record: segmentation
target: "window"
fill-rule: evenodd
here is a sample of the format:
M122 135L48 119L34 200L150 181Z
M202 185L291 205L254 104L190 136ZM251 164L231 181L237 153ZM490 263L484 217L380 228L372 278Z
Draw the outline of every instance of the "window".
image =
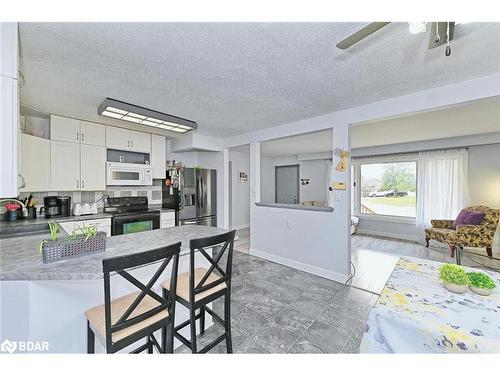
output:
M397 161L393 162L363 163L357 164L353 174L353 178L356 182L355 194L353 204L357 213L364 214L384 215L406 217L416 217L416 161Z

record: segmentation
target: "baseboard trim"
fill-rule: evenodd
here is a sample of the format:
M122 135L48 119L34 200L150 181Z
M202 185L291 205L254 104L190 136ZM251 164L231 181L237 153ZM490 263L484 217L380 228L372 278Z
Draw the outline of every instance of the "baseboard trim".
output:
M250 225L248 224L242 224L244 225L232 226L232 230L240 230L245 229L250 227Z
M271 261L293 268L318 276L320 276L341 283L345 283L349 277L349 275L345 275L329 270L319 267L307 264L294 260L251 248L250 251L250 255L262 258Z
M406 241L418 242L418 240L416 236L405 235L393 234L395 233L377 231L361 229L358 227L355 234L363 234L377 236L386 237L395 239L408 240Z

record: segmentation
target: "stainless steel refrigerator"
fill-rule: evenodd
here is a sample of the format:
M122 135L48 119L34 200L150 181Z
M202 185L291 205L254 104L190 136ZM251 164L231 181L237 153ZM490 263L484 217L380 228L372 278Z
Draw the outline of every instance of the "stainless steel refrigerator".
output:
M217 227L217 200L216 196L217 190L217 179L216 170L211 169L185 168L183 172L183 185L181 189L181 208L179 212L179 225L203 225Z

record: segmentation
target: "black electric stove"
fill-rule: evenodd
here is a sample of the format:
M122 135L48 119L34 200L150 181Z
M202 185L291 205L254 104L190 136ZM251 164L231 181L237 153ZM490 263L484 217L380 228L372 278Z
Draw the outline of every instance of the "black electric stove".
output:
M125 197L107 198L104 212L108 213L112 215L112 236L116 235L127 234L150 230L159 229L160 227L160 210L149 210L148 197Z

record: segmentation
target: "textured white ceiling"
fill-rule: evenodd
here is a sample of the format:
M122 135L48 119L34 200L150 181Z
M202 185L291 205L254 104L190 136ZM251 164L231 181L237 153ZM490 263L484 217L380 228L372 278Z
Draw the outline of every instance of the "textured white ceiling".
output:
M411 35L405 23L393 23L347 51L338 50L334 44L366 24L358 23L20 23L21 66L26 82L21 92L21 100L25 104L45 111L109 123L96 115L96 108L106 96L198 121L200 133L218 136L227 136L273 126L446 84L500 72L500 24L473 23L456 26L451 57L445 58L443 48L428 50L428 34Z

